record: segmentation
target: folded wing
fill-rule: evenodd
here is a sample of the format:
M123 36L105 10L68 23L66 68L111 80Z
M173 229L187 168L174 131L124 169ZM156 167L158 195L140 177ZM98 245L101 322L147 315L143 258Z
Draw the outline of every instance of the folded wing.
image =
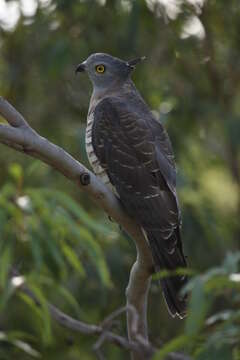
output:
M179 229L181 220L177 197L175 189L176 185L176 172L171 145L167 133L161 124L153 118L152 114L148 111L137 112L126 102L114 97L107 97L96 106L94 114L94 122L92 130L92 142L94 150L101 164L106 170L111 182L116 189L122 203L129 215L135 218L143 230L151 249L156 271L165 269L174 270L179 267L186 267L186 261L183 252ZM171 314L183 317L186 310L186 299L180 296L179 291L186 282L188 278L180 276L172 276L161 280L162 289Z

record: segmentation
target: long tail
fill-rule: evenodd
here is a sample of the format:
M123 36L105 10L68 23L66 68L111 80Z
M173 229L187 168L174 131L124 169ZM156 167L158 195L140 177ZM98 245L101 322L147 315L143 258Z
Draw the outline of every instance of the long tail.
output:
M167 240L161 239L161 233L158 231L145 231L152 253L153 258L156 272L164 270L174 271L178 268L186 268L187 266L186 260L183 252L179 229L176 229L172 236L176 238L169 239L171 243L175 243L174 248L170 249L163 243ZM161 279L160 282L168 309L170 313L173 317L177 316L180 318L186 317L187 300L187 296L181 296L180 291L185 284L186 284L188 280L187 276L177 275L175 276L171 276Z

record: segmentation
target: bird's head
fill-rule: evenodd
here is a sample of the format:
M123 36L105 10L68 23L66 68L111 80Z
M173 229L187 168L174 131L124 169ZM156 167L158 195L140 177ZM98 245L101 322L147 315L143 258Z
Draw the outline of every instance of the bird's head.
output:
M86 72L88 75L92 83L94 88L105 89L112 88L112 86L123 83L129 78L132 71L138 63L144 59L144 57L128 61L124 61L120 59L107 54L101 53L95 53L90 56L83 62L79 64L76 69L76 73L81 72Z

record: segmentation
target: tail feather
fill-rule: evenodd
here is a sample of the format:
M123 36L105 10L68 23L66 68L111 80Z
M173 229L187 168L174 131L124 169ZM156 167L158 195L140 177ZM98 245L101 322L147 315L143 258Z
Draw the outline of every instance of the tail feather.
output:
M180 236L179 229L177 229L172 236L176 236L176 242L171 239L171 242L175 244L174 248L170 249L165 245L165 240L160 237L161 233L158 231L145 231L152 253L154 263L156 272L164 270L174 271L178 268L186 268L187 266L186 260L183 251ZM182 296L180 292L183 286L187 283L188 279L187 276L177 275L160 279L160 282L165 300L170 313L173 317L177 316L180 318L186 317L187 301L187 296Z

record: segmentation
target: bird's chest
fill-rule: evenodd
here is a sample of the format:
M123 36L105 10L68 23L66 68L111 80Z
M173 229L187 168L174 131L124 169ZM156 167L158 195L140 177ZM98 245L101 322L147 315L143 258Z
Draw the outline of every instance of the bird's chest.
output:
M94 120L94 112L92 112L89 116L88 114L86 132L85 137L86 151L90 165L91 165L93 170L97 177L99 177L102 182L106 185L110 187L112 191L112 186L106 171L101 165L95 153L92 143L92 131Z

